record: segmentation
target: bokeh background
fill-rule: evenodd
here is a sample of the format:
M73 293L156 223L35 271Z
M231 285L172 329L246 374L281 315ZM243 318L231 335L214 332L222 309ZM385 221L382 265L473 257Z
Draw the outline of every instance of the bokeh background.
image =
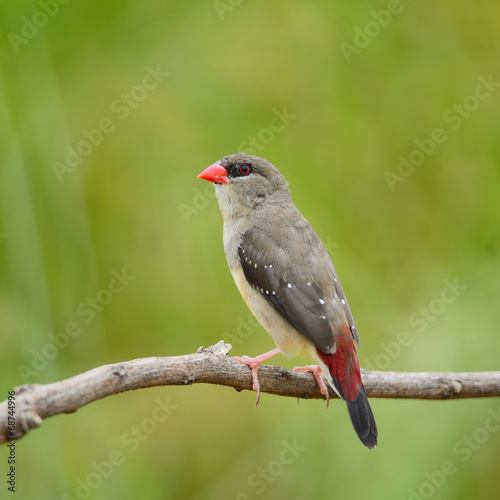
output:
M274 347L269 336L254 322L233 283L223 255L221 219L211 185L196 178L199 172L222 156L242 150L262 155L277 165L288 180L295 203L314 226L332 255L355 317L361 338L360 361L365 368L399 371L482 371L499 369L500 200L500 59L500 10L497 2L365 1L352 2L233 0L176 2L22 0L1 4L0 155L0 399L22 382L50 383L107 363L148 356L185 354L223 339L233 344L232 354L254 355ZM219 386L153 388L106 398L69 415L55 416L17 443L17 498L251 499L260 498L460 499L500 497L500 400L494 399L435 402L398 400L371 400L380 431L380 446L372 453L360 445L341 402L301 401L265 395L254 410L255 395ZM7 447L0 448L0 498L6 496ZM301 362L280 356L271 361L289 367ZM121 274L123 286L111 280Z

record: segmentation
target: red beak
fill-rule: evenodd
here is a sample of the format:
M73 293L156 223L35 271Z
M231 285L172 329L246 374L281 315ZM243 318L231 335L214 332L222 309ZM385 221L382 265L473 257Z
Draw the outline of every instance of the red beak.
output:
M198 175L198 178L204 179L210 181L210 182L228 184L228 173L226 169L222 164L215 163L210 166Z

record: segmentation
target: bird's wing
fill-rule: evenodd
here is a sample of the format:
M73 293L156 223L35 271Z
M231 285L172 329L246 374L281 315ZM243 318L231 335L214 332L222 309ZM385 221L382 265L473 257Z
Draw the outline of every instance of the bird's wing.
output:
M354 340L357 346L359 347L359 338L357 330L352 313L344 292L336 274L336 272L334 269L334 284L335 292L342 308L346 318Z
M348 324L354 337L357 342L357 335L351 312L328 255L319 240L320 249L328 260L328 268L324 269L320 262L315 262L314 254L308 247L302 256L293 256L300 259L299 268L293 268L287 248L272 236L257 229L251 229L244 234L238 250L239 259L245 276L251 286L263 295L275 309L279 313L300 333L322 351L326 353L335 351L335 333ZM317 282L317 276L322 273L330 274L323 282L328 284L329 290L324 290ZM293 232L288 237L301 237Z

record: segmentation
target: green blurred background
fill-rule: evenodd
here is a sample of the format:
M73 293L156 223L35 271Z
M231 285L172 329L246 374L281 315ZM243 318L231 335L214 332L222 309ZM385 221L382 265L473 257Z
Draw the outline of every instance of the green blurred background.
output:
M50 383L104 364L141 357L185 354L223 339L233 344L232 354L255 355L273 347L271 339L252 319L231 278L223 255L221 219L211 185L196 178L200 171L223 156L245 148L277 164L289 182L294 200L328 246L353 310L361 338L360 363L367 368L397 371L478 371L499 369L500 183L500 59L500 8L496 2L414 2L236 1L145 2L130 1L19 1L1 4L0 155L0 399L22 382ZM100 400L72 414L50 418L17 444L18 498L278 499L499 498L500 400L492 399L443 402L371 400L380 433L379 447L371 453L360 445L341 402L301 401L265 395L254 410L255 394L214 386L146 389ZM6 496L7 448L0 449L0 497ZM280 356L271 361L289 368L298 362ZM115 274L125 274L124 286L109 285ZM66 160L69 148L79 149L83 157ZM439 143L428 140L436 129L442 129ZM398 169L402 157L416 164ZM403 181L389 185L389 172ZM408 346L397 341L407 331ZM73 326L79 335L61 333ZM104 462L115 460L112 472Z

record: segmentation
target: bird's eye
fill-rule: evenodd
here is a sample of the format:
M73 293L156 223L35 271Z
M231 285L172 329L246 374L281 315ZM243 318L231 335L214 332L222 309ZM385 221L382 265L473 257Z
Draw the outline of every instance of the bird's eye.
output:
M249 165L245 164L244 164L239 167L239 172L240 174L245 176L250 174L251 172L251 168Z

